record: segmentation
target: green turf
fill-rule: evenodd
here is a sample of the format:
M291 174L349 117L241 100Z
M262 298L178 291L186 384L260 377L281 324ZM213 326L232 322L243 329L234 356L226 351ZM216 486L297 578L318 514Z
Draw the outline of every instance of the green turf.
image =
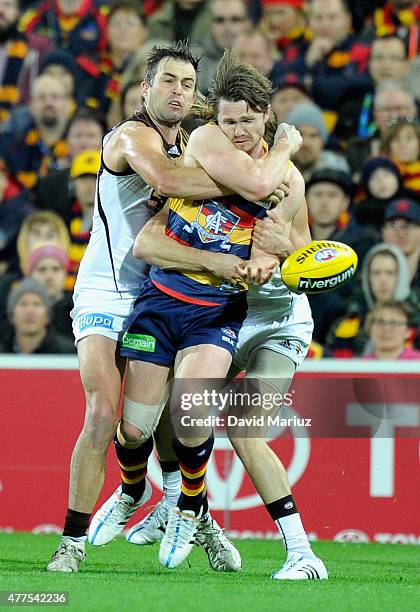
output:
M420 547L401 545L315 543L313 547L316 553L324 559L330 574L330 581L289 583L270 581L270 573L282 565L283 553L280 541L237 541L243 560L243 571L238 574L217 573L209 569L204 552L195 548L190 558L190 568L187 563L176 570L166 570L159 565L157 558L158 547L139 547L127 544L122 537L103 548L88 547L88 558L80 573L67 575L46 573L44 567L58 541L58 536L20 534L0 534L0 590L23 591L69 591L70 606L60 608L88 612L95 611L196 612L300 611L403 611L420 610L420 591L419 574ZM37 609L32 606L24 609Z

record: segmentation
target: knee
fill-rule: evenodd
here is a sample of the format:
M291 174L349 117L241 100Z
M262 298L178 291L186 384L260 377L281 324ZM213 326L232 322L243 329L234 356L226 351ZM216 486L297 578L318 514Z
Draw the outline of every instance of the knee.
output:
M87 394L87 407L84 427L84 431L91 439L93 445L97 446L104 445L108 446L114 435L118 424L118 405L108 396L96 391Z
M123 418L121 421L120 426L119 432L124 440L128 445L139 445L145 443L150 436L146 436L138 427L130 423Z

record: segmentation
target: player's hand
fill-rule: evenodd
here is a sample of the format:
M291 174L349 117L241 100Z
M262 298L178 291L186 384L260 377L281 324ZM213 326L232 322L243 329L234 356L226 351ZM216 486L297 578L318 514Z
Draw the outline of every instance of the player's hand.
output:
M241 271L244 260L234 255L219 253L209 253L209 271L218 276L230 282L236 283L242 281L242 275Z
M277 206L284 198L288 196L290 191L288 183L284 180L281 184L265 201L270 203L273 208Z
M276 223L270 217L256 222L253 235L253 244L259 249L267 253L277 256L281 262L289 256L295 250L291 242L285 232L286 224Z
M242 266L240 270L242 279L246 281L248 285L262 285L269 281L274 273L279 263L279 261L277 257L270 255L262 254L258 254L258 256L253 257L248 261L242 262Z
M301 147L303 141L302 137L300 133L295 126L284 123L280 123L277 128L274 138L274 145L279 144L286 144L290 150L290 156L294 155Z

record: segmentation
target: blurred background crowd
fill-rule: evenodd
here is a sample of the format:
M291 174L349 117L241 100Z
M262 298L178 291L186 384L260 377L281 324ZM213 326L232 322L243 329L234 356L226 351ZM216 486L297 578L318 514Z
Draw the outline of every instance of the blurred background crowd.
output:
M224 48L235 49L242 61L249 63L273 81L272 108L278 119L296 125L303 135L303 145L293 160L305 177L312 238L339 240L352 246L359 255L359 270L355 278L338 290L310 298L316 328L309 357L363 357L373 359L420 359L420 126L417 119L420 100L420 2L408 0L309 0L20 0L0 0L0 353L73 353L74 349L70 318L72 286L89 238L101 144L105 131L141 106L139 83L143 77L147 55L154 44L163 44L188 37L195 55L201 55L199 89L205 95Z

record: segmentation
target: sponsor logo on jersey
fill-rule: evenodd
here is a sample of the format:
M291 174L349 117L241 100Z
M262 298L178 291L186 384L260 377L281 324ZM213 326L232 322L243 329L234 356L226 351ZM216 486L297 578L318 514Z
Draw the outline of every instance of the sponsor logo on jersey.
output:
M337 256L338 252L336 249L330 248L324 248L322 249L316 253L314 257L316 261L321 262L321 263L329 261Z
M108 315L101 313L87 313L89 314L82 315L79 320L79 331L81 332L88 328L95 327L99 327L112 330L114 318Z
M217 202L209 200L202 204L199 209L197 215L196 220L191 223L191 227L197 230L200 239L203 243L214 242L218 241L222 243L220 247L230 251L230 246L228 239L240 221L240 217Z
M319 290L336 287L340 285L349 279L353 276L355 271L353 266L351 266L344 271L342 273L327 277L323 279L313 279L302 277L300 278L299 283L298 289L303 291L312 290Z
M156 344L156 340L153 336L141 334L133 334L126 332L122 339L122 347L127 348L133 350L145 352L155 352Z

